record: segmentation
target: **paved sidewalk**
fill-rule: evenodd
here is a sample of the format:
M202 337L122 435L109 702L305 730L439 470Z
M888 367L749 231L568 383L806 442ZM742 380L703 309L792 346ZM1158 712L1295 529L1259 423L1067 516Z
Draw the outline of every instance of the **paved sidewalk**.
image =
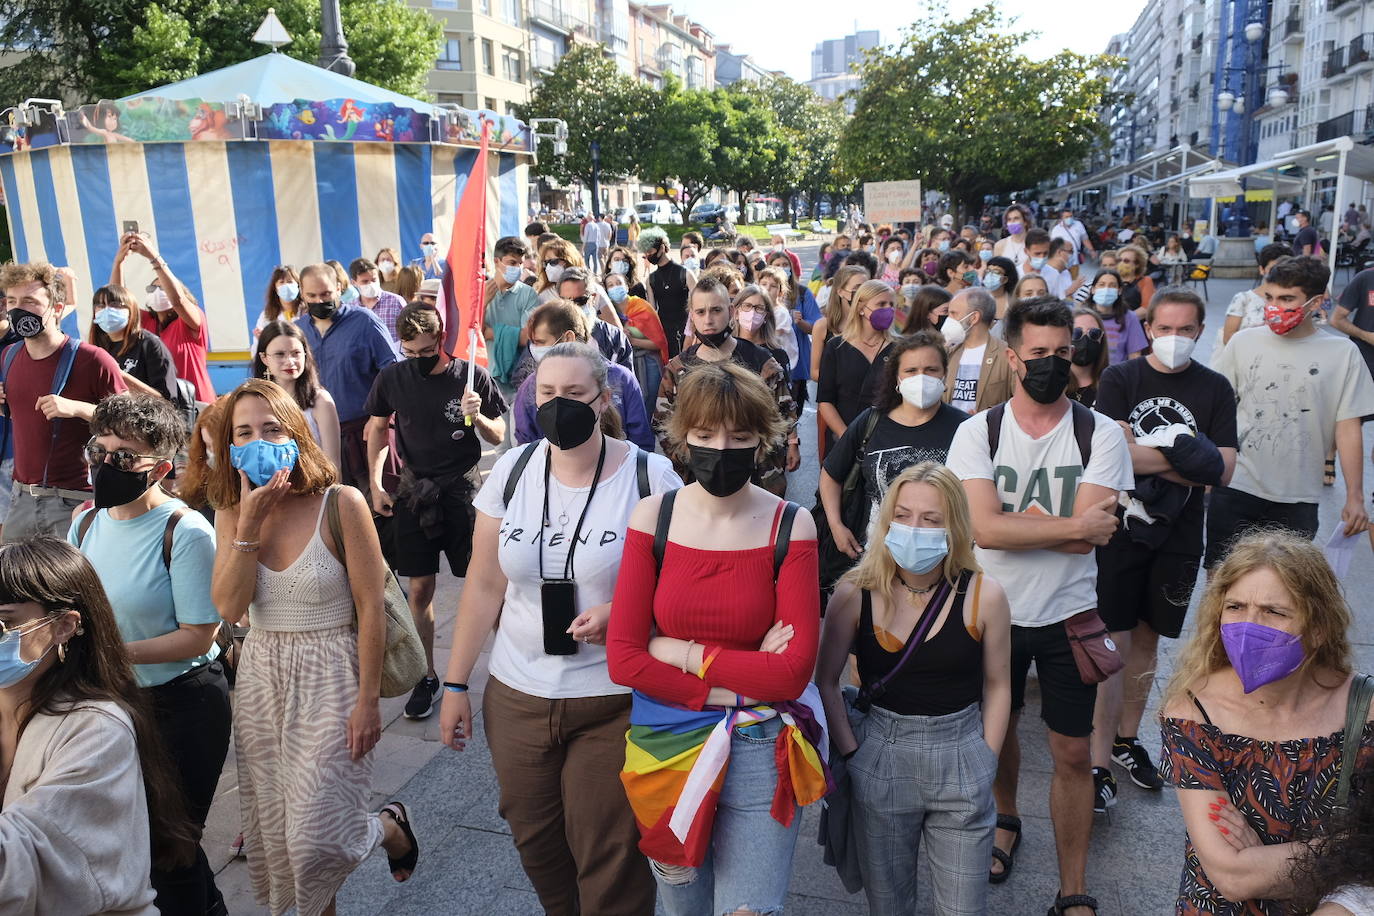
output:
M375 854L354 873L339 895L339 914L489 916L542 912L524 875L505 824L497 814L497 784L479 723L476 738L461 755L446 750L437 741L437 715L423 723L401 718L405 697L383 701L384 734L376 751L373 808L397 797L409 807L423 852L415 876L403 886L392 882L382 853ZM1102 916L1152 916L1171 911L1181 868L1183 832L1172 790L1149 794L1123 779L1118 804L1095 824L1089 868L1090 891L1100 899ZM1033 682L1020 730L1023 758L1020 797L1026 832L1009 882L990 889L989 913L1010 916L1044 913L1059 884L1048 804L1050 763L1038 710L1038 693ZM795 860L787 914L845 916L867 912L861 896L847 895L815 844L817 811L807 809ZM1356 611L1355 644L1359 669L1374 672L1374 621L1369 596L1374 593L1374 566L1367 546L1361 545L1345 585ZM204 839L210 860L216 868L227 861L239 824L236 774L232 750ZM267 910L254 904L245 862L230 861L218 880L232 914L263 914ZM441 575L436 602L439 635L436 665L443 672L462 582ZM1197 357L1207 362L1229 298L1248 284L1221 280L1210 282L1209 324ZM1321 507L1323 540L1338 519L1344 484L1325 491ZM809 507L815 487L815 470L794 476L788 495ZM1141 739L1157 758L1159 732L1150 724L1160 688L1158 681ZM814 413L808 412L800 438L807 455L814 452ZM1167 675L1176 642L1162 643L1161 679ZM471 680L476 694L486 679L485 654ZM1374 471L1366 461L1365 493L1374 487ZM1366 429L1366 457L1374 440L1373 424ZM923 913L934 913L922 887Z

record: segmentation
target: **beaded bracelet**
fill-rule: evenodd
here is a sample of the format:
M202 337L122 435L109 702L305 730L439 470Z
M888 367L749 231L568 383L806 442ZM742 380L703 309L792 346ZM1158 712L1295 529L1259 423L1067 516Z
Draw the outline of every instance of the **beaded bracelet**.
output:
M260 541L252 541L234 540L231 545L233 549L241 552L248 553L257 552L260 546Z

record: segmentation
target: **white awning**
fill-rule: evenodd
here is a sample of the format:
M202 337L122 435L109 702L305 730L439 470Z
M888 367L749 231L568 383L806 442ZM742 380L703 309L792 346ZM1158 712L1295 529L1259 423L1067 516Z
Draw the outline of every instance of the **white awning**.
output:
M1178 189L1182 182L1186 181L1192 176L1198 176L1220 171L1226 166L1222 161L1214 159L1193 166L1178 174L1146 183L1124 191L1122 196L1144 194L1159 193ZM1187 196L1199 196L1194 193Z

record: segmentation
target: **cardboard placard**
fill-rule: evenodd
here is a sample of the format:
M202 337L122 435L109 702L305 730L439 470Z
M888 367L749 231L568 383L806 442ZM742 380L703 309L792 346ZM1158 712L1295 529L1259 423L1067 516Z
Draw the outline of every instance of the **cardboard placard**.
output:
M922 207L921 181L915 179L905 181L871 182L864 183L864 218L870 224L905 222L920 222Z

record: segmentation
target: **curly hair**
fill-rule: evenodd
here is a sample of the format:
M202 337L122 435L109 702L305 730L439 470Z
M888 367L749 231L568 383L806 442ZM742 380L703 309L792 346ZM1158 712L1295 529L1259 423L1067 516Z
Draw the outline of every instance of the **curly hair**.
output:
M96 405L90 423L92 436L113 435L123 439L144 443L151 453L170 460L186 443L187 429L184 420L169 400L155 396L125 392L107 397Z
M1313 846L1311 854L1294 859L1291 874L1294 887L1293 912L1308 913L1317 908L1325 897L1341 887L1353 885L1367 886L1374 881L1374 769L1367 767L1353 775L1350 806L1327 826L1327 834Z
M643 228L635 244L640 252L646 254L656 249L661 245L669 245L668 237L664 230L656 226L649 225Z
M38 282L48 292L50 304L60 307L65 305L65 287L57 274L56 268L45 262L20 263L10 262L0 267L0 290L6 290L33 282Z

